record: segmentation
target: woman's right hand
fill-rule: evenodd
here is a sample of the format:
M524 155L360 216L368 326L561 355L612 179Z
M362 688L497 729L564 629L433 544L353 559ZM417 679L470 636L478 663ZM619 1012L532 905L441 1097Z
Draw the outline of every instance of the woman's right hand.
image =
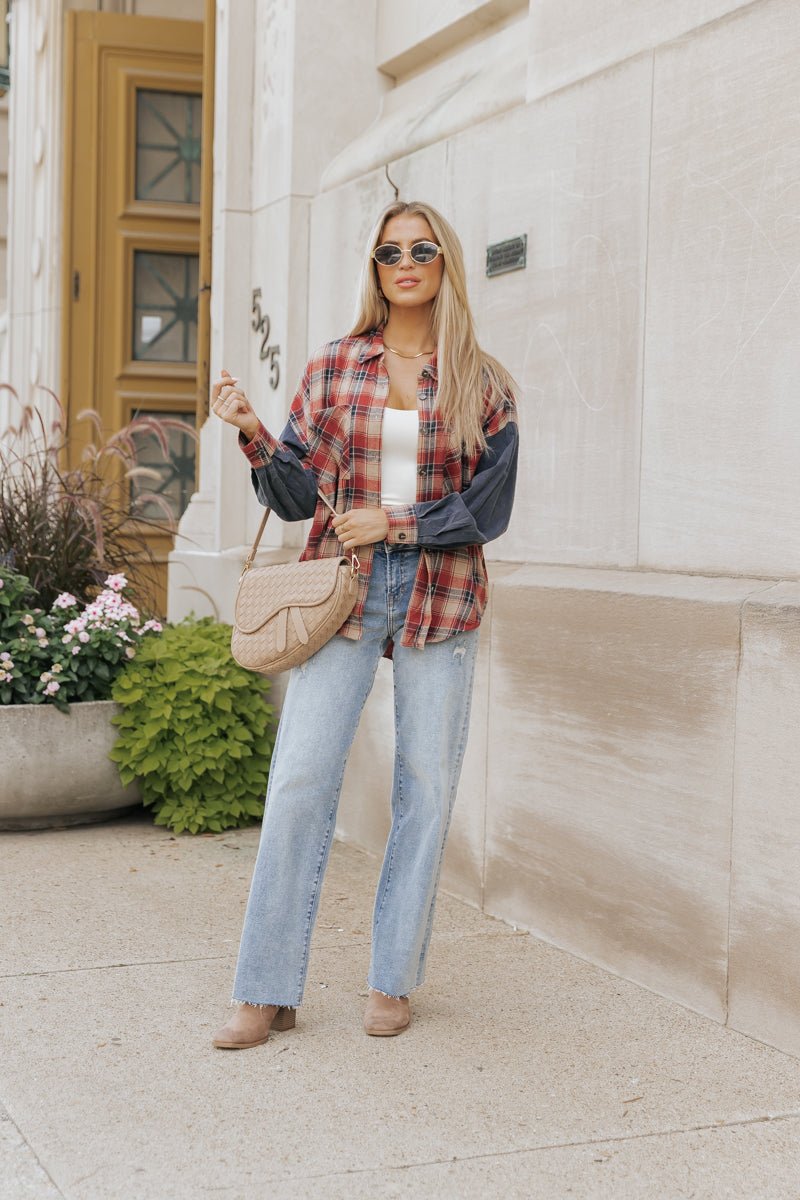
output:
M211 406L214 413L224 421L237 427L249 441L255 436L260 426L260 422L244 392L238 385L239 380L223 368L221 377L213 383L211 394Z

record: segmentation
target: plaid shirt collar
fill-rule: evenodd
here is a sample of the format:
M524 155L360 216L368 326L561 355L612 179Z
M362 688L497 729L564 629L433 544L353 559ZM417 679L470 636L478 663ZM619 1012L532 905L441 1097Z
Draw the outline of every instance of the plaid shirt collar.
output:
M380 324L371 334L363 335L369 339L357 358L360 364L382 355L384 351L383 324ZM422 374L427 375L434 379L438 379L437 358L437 353L435 349L431 360L422 370Z

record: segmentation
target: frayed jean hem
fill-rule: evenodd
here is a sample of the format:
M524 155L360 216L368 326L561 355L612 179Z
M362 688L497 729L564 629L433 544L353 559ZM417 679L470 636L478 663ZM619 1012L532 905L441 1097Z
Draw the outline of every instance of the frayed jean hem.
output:
M294 1009L298 1008L299 1004L275 1001L267 1002L255 1002L235 997L232 997L229 1003L232 1006L242 1004L261 1009L274 1006L281 1008Z
M388 992L372 984L368 978L367 984L370 989L390 998L396 999L407 998L410 993L418 988L421 984L414 985L402 992Z

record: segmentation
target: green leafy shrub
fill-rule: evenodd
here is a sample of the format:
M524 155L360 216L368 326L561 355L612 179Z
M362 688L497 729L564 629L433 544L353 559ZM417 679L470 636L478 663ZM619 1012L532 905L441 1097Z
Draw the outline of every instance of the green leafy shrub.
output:
M159 637L143 641L135 658L114 685L113 698L123 709L113 720L120 733L110 757L118 764L123 784L140 779L144 804L155 808L155 822L178 832L220 831L250 823L263 815L266 785L274 737L273 707L266 700L268 681L237 666L230 654L230 627L205 618L167 627Z

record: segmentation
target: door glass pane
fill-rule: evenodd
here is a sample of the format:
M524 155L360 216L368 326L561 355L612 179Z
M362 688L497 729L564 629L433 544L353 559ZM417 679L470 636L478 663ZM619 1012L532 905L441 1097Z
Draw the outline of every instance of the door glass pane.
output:
M165 459L159 441L149 432L134 435L137 453L137 465L157 471L159 479L133 477L131 481L131 510L133 515L164 521L167 515L161 505L141 498L143 493L152 493L162 496L176 520L180 518L187 506L195 487L195 459L196 443L193 436L178 429L171 428L164 430L169 446L169 457ZM133 415L157 418L170 418L183 423L192 430L195 425L194 414L177 411L171 412L143 410L136 411Z
M134 310L133 359L191 363L196 362L198 282L198 255L136 251L134 261Z
M200 197L201 124L202 101L200 95L138 89L136 121L136 199L199 204Z

